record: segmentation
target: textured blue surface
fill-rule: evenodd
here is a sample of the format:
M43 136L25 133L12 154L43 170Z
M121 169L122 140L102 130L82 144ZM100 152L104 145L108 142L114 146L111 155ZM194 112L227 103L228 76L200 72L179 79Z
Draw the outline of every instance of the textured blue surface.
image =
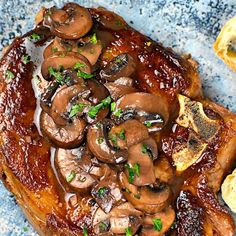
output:
M235 0L153 0L146 1L138 0L133 0L127 1L121 0L109 1L105 0L89 1L74 1L86 6L94 6L101 5L120 14L129 23L135 28L157 40L161 41L166 46L173 47L178 53L191 53L194 59L199 62L199 69L204 88L205 94L214 100L224 105L231 110L236 112L236 73L234 73L221 61L216 57L212 49L212 45L221 27L228 19L236 14L236 5ZM22 34L32 27L35 14L43 5L47 7L55 4L59 6L68 1L64 1L58 0L54 1L46 0L0 0L0 49L10 43L14 37ZM0 235L36 235L28 224L12 196L0 183Z

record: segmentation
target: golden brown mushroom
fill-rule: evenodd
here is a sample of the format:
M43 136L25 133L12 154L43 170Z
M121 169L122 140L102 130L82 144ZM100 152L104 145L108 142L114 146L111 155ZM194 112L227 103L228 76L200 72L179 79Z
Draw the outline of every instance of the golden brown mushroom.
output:
M64 148L74 148L79 146L82 142L84 138L84 134L86 125L85 121L82 119L76 119L71 123L69 123L65 126L58 126L48 114L44 112L42 112L40 118L40 123L43 134L50 139L53 143L59 147Z
M156 130L155 127L156 125L160 125L160 116L165 121L162 121L163 125L167 123L169 119L169 113L168 109L169 105L167 101L164 97L160 95L141 92L137 92L135 93L131 93L124 96L119 99L116 104L116 111L119 110L123 111L123 115L125 116L126 115L126 111L131 111L131 113L135 113L132 115L136 117L141 121L142 121L146 124L148 122L152 123L150 128L152 132L153 131L158 130L158 126Z
M67 183L65 184L74 190L74 191L85 192L90 189L91 186L95 183L96 179L91 173L91 171L93 168L95 164L91 162L91 156L89 152L83 147L79 147L81 148L73 149L60 149L62 148L57 149L56 153L55 154L55 165L60 178L61 178L63 183Z
M167 206L169 205L170 199L172 194L170 189L168 185L162 184L156 185L152 187L153 186L146 186L138 187L130 183L127 177L124 172L123 172L119 174L120 187L121 186L122 187L125 198L137 209L149 214L153 214L162 210Z
M86 8L82 7L75 3L67 3L61 10L54 7L49 10L50 12L45 20L47 25L48 24L49 24L51 28L52 33L61 38L68 39L77 39L82 37L89 32L93 24L91 16L89 12Z
M161 236L167 232L170 228L174 222L175 218L175 213L173 209L170 206L165 209L164 210L153 215L148 215L144 218L143 227L141 232L141 236ZM154 224L155 222L159 223L159 224L155 226Z
M80 70L85 73L90 74L91 74L91 65L87 59L87 58L77 53L77 54L73 52L55 52L55 53L44 60L41 67L41 71L44 78L48 80L50 75L49 72L49 68L51 67L57 71L59 71L63 66L63 69L72 69L78 62L81 65L79 69Z
M114 81L119 78L122 77L128 77L134 73L136 65L132 57L128 54L127 53L123 53L114 58L104 69L100 71L100 77L105 80L108 81Z
M128 151L128 165L132 168L136 167L137 168L132 183L137 186L144 186L150 184L154 184L156 179L154 172L153 160L158 157L157 156L157 145L154 139L150 138L149 139L143 140L141 143L131 146ZM129 170L126 170L126 173L128 177L129 175Z

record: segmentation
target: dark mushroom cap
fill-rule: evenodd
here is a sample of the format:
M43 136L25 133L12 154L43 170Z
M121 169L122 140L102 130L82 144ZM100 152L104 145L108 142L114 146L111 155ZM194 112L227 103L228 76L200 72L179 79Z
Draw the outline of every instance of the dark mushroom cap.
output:
M142 92L137 92L135 93L131 93L126 95L122 97L118 100L116 105L116 109L120 109L124 111L127 110L131 110L129 109L135 110L142 111L149 114L159 114L164 120L165 125L168 121L169 117L169 111L168 109L169 105L167 101L163 96L155 94L151 94Z
M89 12L86 8L82 7L75 3L68 3L61 9L51 8L51 13L48 18L47 20L51 27L51 32L61 38L68 39L77 39L81 37L82 37L89 32L93 24L91 16Z
M76 63L80 63L84 65L79 69L82 71L89 74L91 73L91 66L87 58L77 53L71 52L56 52L44 60L41 66L41 71L43 76L45 80L49 79L49 73L48 69L51 67L58 71L63 67L63 69L72 69Z
M110 122L106 120L103 120L103 121L89 127L87 135L87 138L88 146L92 153L101 161L107 163L121 163L127 160L127 156L128 156L127 150L118 150L112 147L107 139L107 129Z
M86 125L85 121L82 119L75 119L71 124L69 123L65 126L58 126L48 114L44 112L42 112L40 118L40 123L43 134L57 146L63 148L74 148L79 146L82 142L84 138L84 134Z
M78 95L85 91L86 87L82 86L79 84L75 84L75 85L67 87L66 87L58 92L56 94L52 102L51 108L50 110L50 114L56 124L59 125L63 126L67 125L68 121L66 118L66 113L68 113L68 109L70 106L71 101L73 98L77 98L78 100ZM86 101L82 102L85 103L85 102Z
M67 40L56 37L45 49L43 54L45 59L52 55L56 52L73 52L78 53L78 52L82 55L87 58L91 65L95 65L102 51L102 45L100 40L99 40L95 43L90 42L90 39L91 38L87 37L89 40L86 40L86 42L84 42L82 46L78 46L78 42L70 40Z
M114 81L119 78L122 77L128 77L134 73L136 65L132 57L128 54L127 53L123 53L114 58L104 69L100 71L100 77L105 80L108 81Z

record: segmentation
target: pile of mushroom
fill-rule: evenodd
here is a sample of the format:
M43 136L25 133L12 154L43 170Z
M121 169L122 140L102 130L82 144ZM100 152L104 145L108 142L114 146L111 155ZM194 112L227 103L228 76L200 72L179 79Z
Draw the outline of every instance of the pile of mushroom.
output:
M42 110L40 119L42 132L57 150L55 154L55 166L60 180L66 191L79 195L89 194L96 202L96 210L93 215L92 224L94 232L98 235L149 235L163 235L170 227L174 221L176 215L170 205L172 194L169 184L173 174L169 161L158 156L158 134L169 121L168 103L162 96L138 91L134 84L135 60L132 56L126 53L116 56L106 67L99 70L97 63L102 52L102 44L93 29L93 22L88 10L76 4L68 3L60 10L53 7L44 12L43 24L50 28L51 32L55 37L45 49L44 58L41 69L42 75L47 85L41 95L41 106Z

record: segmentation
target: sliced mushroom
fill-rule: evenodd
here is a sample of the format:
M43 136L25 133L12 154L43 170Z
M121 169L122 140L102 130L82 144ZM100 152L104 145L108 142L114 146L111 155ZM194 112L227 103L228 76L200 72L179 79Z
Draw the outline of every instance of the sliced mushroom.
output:
M88 10L87 9L82 7L75 3L67 3L62 9L62 10L57 9L54 7L50 9L51 14L47 17L46 22L47 23L51 26L51 30L53 34L57 35L59 37L66 39L77 39L81 37L82 37L89 32L93 24L91 16Z
M169 206L164 210L153 215L148 215L144 218L143 227L141 233L142 236L161 236L165 234L170 228L174 222L175 218L175 213L173 209ZM160 223L161 221L161 225L160 229L155 229L154 224L155 220L159 220Z
M140 122L136 120L128 120L124 122L117 126L113 126L110 131L109 133L109 137L111 141L117 147L121 149L127 149L133 145L134 145L149 137L148 130L146 126L145 126Z
M133 180L133 184L137 186L143 186L151 184L154 184L156 179L155 177L153 165L153 161L157 156L157 145L155 141L151 138L144 140L141 143L131 146L128 151L128 163L131 168L134 168L135 165L138 169L138 173L135 173L134 179ZM126 175L129 176L129 172L130 171L126 170Z
M91 193L95 200L104 212L106 213L110 212L113 207L120 204L123 200L123 203L125 200L119 186L117 179L117 175L115 171L114 170L110 170L106 175L98 184L94 186L91 192Z
M126 232L127 228L129 228L133 235L136 233L142 223L142 221L143 213L135 209L130 203L126 202L125 202L113 208L109 214L107 214L100 208L97 209L93 215L92 224L94 231L98 236L119 235L124 235Z
M145 212L149 214L153 214L162 210L167 206L169 205L170 199L172 194L171 193L170 187L164 184L149 186L136 187L135 185L129 183L128 179L124 172L123 172L119 174L119 180L125 197L135 208Z
M44 60L41 67L41 71L44 78L48 80L49 78L49 73L48 69L51 67L56 70L58 71L62 68L64 69L68 69L72 68L77 64L75 63L80 63L82 66L79 68L82 72L90 74L91 72L91 66L87 58L77 53L71 52L55 52L54 54Z
M42 109L49 114L51 105L51 100L54 95L59 87L60 86L58 82L55 80L51 81L50 80L48 87L46 87L45 91L41 94L40 103Z
M90 65L95 65L102 51L102 45L100 39L99 41L98 39L96 43L92 43L90 40L90 37L86 37L86 41L80 44L80 41L75 41L67 40L56 37L53 42L48 45L45 49L43 54L45 59L46 58L47 58L56 52L72 52L79 53L88 59L88 61L92 64Z
M114 82L110 82L105 84L104 84L106 88L107 88L111 95L112 99L116 101L117 100L121 97L127 94L133 93L138 91L133 87L130 87L125 85L121 85Z
M151 123L151 127L155 127L155 125L159 125L160 123L160 115L163 120L165 125L168 121L169 117L169 113L168 109L169 105L167 101L163 96L155 94L151 94L142 92L137 92L135 93L127 94L119 99L116 104L116 110L121 110L123 111L123 115L127 115L125 111L128 111L135 112L134 116L135 116L145 123L149 122Z
M122 234L126 233L127 228L130 228L130 232L131 232L133 236L137 231L142 223L142 219L143 213L137 210L128 202L126 202L112 209L110 213L110 231L115 234Z
M121 163L127 160L127 156L128 156L127 150L117 150L119 149L113 147L107 139L107 137L108 129L113 125L115 125L109 120L106 119L101 122L94 125L90 126L88 130L87 137L88 146L92 153L101 161L107 163Z
M113 234L109 231L110 229L110 225L109 214L107 214L99 207L95 212L92 219L92 223L93 229L95 234L99 236L112 236Z
M80 145L84 138L84 134L86 125L85 121L82 119L76 119L72 122L74 123L69 123L65 126L59 127L61 126L57 126L53 120L47 113L43 112L42 111L40 118L40 122L42 131L44 135L50 139L53 143L59 147L64 148L74 148Z
M50 114L54 121L57 125L65 126L68 122L68 116L67 116L70 105L72 99L75 98L78 100L79 96L81 96L83 91L85 91L86 88L85 87L80 85L81 84L77 84L69 87L66 87L58 92L56 94L53 100L51 107ZM81 102L81 103L85 104L89 106L90 104L89 102L84 99L80 98Z
M174 175L174 172L167 158L163 157L160 158L154 162L154 168L155 176L159 181L167 183L171 183L173 179Z
M93 164L91 160L91 155L85 150L86 149L82 147L80 148L67 150L69 149L60 149L62 148L57 149L56 153L55 154L55 160L54 160L57 171L62 180L63 183L65 183L74 190L79 191L87 191L95 182L96 180L90 173L91 168L92 170Z
M129 54L125 53L123 53L114 58L104 69L100 71L100 77L105 80L110 81L114 81L119 78L122 77L127 77L131 75L132 75L135 70L136 65L133 59Z

